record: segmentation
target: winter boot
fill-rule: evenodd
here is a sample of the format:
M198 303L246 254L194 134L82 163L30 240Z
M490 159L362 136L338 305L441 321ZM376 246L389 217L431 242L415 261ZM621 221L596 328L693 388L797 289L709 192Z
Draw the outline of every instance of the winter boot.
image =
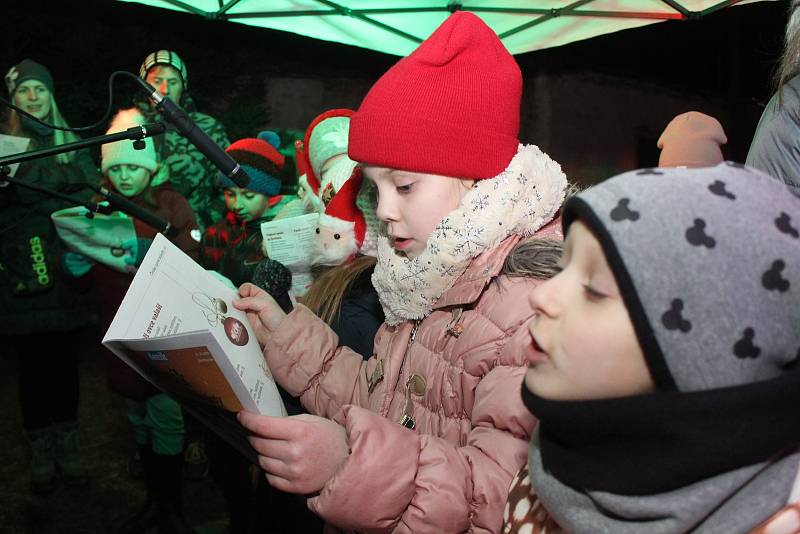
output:
M66 421L54 424L56 452L55 460L63 480L67 485L75 487L80 486L85 486L89 481L89 476L81 461L80 452L80 446L78 425L76 421Z
M184 456L184 473L186 477L191 480L200 480L206 477L209 471L209 462L205 444L201 438L188 441L186 445Z
M46 495L52 493L58 486L55 458L56 450L52 427L38 429L31 429L26 431L30 452L30 469L31 487L34 494L39 495Z
M144 476L144 469L142 457L138 446L133 453L132 453L127 461L126 470L129 476L133 480L142 480Z
M146 491L146 500L142 507L132 516L124 521L119 530L119 534L137 534L146 532L156 527L159 521L159 509L157 501L159 492L158 486L159 482L158 474L156 471L157 467L152 460L153 454L149 445L138 445L138 453L141 460L142 471L145 483Z
M183 514L182 499L182 473L184 461L184 453L173 455L164 455L153 453L152 457L157 468L158 478L158 499L159 513L158 534L198 534L186 520Z

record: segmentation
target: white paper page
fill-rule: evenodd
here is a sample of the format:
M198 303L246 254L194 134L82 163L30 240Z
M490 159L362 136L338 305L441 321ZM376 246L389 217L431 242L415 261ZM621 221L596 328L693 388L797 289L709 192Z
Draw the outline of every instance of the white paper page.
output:
M18 154L26 151L30 142L30 138L0 134L0 156L9 156ZM9 164L10 172L9 176L14 177L20 163Z
M195 262L162 235L157 234L131 284L103 341L150 339L196 331L209 331L239 376L246 374L265 379L268 383L261 394L271 399L278 399L278 393L256 338L244 313L234 308L231 301L239 295Z
M295 267L289 269L292 273L292 283L289 292L290 297L295 305L297 297L302 297L307 293L314 279L312 273L306 270L301 270L295 271Z
M315 238L315 233L319 216L316 212L300 216L266 222L261 225L262 234L268 257L290 268L293 266L306 267L310 265L310 258L311 246Z
M232 307L231 300L237 296L236 292L211 275L162 235L158 234L149 249L131 284L106 336L110 339L134 339L165 336L189 331L210 330L216 334L225 334L222 329L224 320L230 317L239 320L249 335L249 329L245 314Z

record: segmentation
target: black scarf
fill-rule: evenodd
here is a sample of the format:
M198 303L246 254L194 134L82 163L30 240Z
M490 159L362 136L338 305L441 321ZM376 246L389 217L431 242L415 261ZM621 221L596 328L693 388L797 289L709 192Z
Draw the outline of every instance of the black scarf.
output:
M30 118L24 115L21 115L21 123L24 129L32 132L41 137L47 137L53 135L54 129ZM47 118L44 119L44 122L50 122L53 114L49 114Z
M523 383L522 400L539 421L542 466L564 484L583 491L602 491L626 495L650 495L671 491L731 470L776 458L797 448L800 438L800 368L774 379L738 386L698 392L665 392L610 399L582 401L550 401L533 394Z

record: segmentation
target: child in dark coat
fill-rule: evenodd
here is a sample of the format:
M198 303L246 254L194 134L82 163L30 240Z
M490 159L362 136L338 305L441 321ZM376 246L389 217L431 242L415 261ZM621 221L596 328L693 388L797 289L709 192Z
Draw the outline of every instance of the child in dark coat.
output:
M220 174L218 180L224 191L228 212L224 218L205 230L202 240L200 263L206 268L216 271L231 280L235 286L252 281L256 267L265 257L262 247L261 223L272 220L291 198L280 194L282 182L280 174L284 166L284 156L277 151L281 141L274 132L264 131L256 138L246 138L235 142L225 151L238 162L251 179L246 188L239 187L227 177Z
M147 498L143 508L124 523L122 532L141 532L158 525L161 532L193 532L181 514L181 482L185 429L181 407L175 400L158 390L115 356L109 354L107 372L110 387L125 398L144 470ZM176 232L172 240L178 247L192 257L197 257L199 232L195 217L186 199L165 182L168 169L159 162L153 139L146 138L143 149L137 151L129 140L102 145L101 166L104 185L146 210L169 222ZM77 278L91 273L103 332L107 330L133 279L133 273L141 263L156 233L155 229L134 218L133 223L136 237L123 243L124 262L130 266L130 272L123 272L101 263L96 263L78 252L67 252L64 257L64 267L71 276ZM108 133L114 133L144 123L144 118L137 109L121 110L112 122ZM150 184L157 180L163 184L155 188Z

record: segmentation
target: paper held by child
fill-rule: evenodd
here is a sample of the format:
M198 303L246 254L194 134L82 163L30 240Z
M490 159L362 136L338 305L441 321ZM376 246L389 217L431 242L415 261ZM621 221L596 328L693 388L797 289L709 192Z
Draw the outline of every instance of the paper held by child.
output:
M136 239L133 219L121 212L115 212L109 215L99 214L92 214L91 218L86 216L88 210L83 207L77 206L56 211L50 215L59 236L66 244L70 250L79 253L120 272L133 272L133 267L124 261L126 254L123 244Z
M255 336L244 313L235 309L231 302L238 295L197 264L162 235L158 234L138 270L103 340L103 344L145 378L186 406L218 408L228 412L236 412L243 409L264 415L281 416L287 414Z
M319 213L312 213L304 215L266 222L261 225L264 244L268 257L285 265L292 273L292 286L289 292L292 297L304 296L313 280L311 273L311 254L319 219Z
M16 155L27 150L30 142L30 138L0 134L0 157ZM14 177L20 163L15 163L10 165L9 166L9 176Z

